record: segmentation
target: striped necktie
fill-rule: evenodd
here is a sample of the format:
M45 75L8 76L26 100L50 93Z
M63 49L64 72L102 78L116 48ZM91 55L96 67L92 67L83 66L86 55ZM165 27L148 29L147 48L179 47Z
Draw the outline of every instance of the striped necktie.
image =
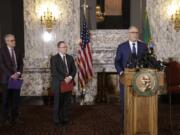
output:
M13 48L9 50L11 50L11 58L14 68L15 72L17 69L17 64L16 60L15 56L16 58L15 53Z
M64 54L63 59L63 60L65 68L65 74L68 75L68 68L66 60L66 56Z

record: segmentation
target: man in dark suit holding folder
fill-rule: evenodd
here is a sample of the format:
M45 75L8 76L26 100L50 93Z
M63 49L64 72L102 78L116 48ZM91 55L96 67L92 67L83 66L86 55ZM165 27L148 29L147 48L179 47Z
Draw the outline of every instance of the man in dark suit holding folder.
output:
M11 34L7 34L5 37L6 46L2 47L0 50L0 82L2 90L2 124L14 124L21 121L18 118L17 120L18 114L18 110L20 95L20 90L18 89L8 89L8 82L10 78L15 80L19 78L21 76L23 69L23 62L21 54L15 47L16 45L15 36Z
M56 55L52 56L51 61L52 82L52 88L54 92L54 101L53 118L54 124L57 126L64 124L67 124L69 121L70 110L71 96L72 91L66 92L62 92L60 86L62 82L69 84L74 78L76 74L76 68L75 63L73 57L67 54L67 44L63 41L57 42L58 52Z

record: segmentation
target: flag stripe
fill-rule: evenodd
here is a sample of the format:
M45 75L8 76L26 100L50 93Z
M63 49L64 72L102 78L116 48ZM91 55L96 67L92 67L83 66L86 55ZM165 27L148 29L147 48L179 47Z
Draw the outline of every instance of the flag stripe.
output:
M85 84L84 80L81 75L79 71L78 77L79 76L80 79L79 80L81 86L84 86Z
M86 62L86 70L87 76L89 79L90 75L90 70L88 57L87 52L87 46L85 50L84 49L84 54Z
M92 78L93 74L93 73L92 56L90 44L90 36L87 25L85 20L84 19L83 26L81 34L81 39L82 41L79 46L78 55L78 64L79 72L78 70L79 83L82 88L84 88L91 78Z
M80 65L82 70L81 71L83 72L84 76L85 79L87 75L86 74L86 68L83 68L87 66L86 65L84 54L81 50L80 53Z
M83 61L80 57L79 62L79 67L78 65L79 69L79 75L80 73L82 77L81 78L85 79L86 77L85 76L85 72L83 68L84 66L83 67L83 62L81 61Z
M92 74L91 70L92 72L92 68L91 59L90 59L88 47L87 46L86 53L87 58L88 64L87 62L89 73L89 78L91 78Z

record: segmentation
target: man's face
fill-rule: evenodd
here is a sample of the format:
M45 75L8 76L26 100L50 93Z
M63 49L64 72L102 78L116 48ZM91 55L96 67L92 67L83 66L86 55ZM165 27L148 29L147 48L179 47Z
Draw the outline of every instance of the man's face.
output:
M131 27L133 28L129 29L129 40L135 42L139 39L139 32L137 28L135 27Z
M16 44L15 37L13 36L8 36L5 40L5 41L7 45L8 46L12 48L14 48Z
M67 52L68 47L65 43L61 43L58 48L58 51L62 53L62 54L66 54Z

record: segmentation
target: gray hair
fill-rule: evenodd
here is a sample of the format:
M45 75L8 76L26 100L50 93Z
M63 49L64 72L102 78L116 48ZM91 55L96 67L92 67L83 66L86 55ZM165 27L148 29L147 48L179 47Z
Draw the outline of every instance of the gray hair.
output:
M15 35L11 34L6 34L4 38L6 40L8 39L6 38L13 37L15 38Z
M136 28L137 30L139 29L135 26L130 26L128 30L133 29L131 28Z

